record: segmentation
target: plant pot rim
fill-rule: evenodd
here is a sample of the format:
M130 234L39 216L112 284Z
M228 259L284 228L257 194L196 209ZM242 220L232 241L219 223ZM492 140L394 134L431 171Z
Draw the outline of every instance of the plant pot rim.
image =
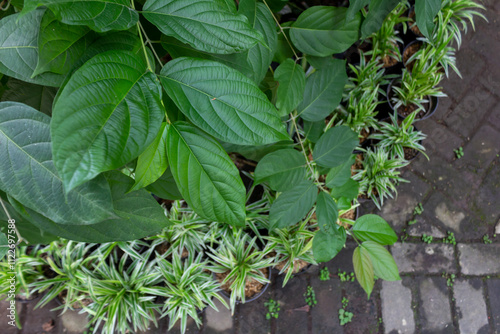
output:
M265 293L271 283L272 273L271 267L265 267L268 271L268 278L269 282L265 284L261 290L257 293L249 298L245 298L245 302L244 304L251 302L257 299ZM225 297L225 298L229 300L230 298L230 293L222 289L221 288L219 292ZM241 300L240 299L236 299L236 304L243 304ZM214 275L215 277L215 272Z
M30 299L24 299L18 298L18 294L16 294L14 298L16 303L26 304L29 303L36 301L41 298L42 293L40 293L36 291L37 292L34 292L30 293L30 296L34 296Z

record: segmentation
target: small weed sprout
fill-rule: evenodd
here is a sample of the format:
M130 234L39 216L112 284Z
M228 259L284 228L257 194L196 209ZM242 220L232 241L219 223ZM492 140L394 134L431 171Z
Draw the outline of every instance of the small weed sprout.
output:
M433 239L433 236L424 234L422 236L422 241L428 244L432 243Z
M447 233L447 237L443 240L443 243L449 244L456 245L456 240L453 232L448 231Z
M422 204L423 203L418 203L414 210L413 214L416 215L420 215L422 214L424 210Z
M355 277L353 272L349 273L342 271L339 268L339 272L338 275L342 283L343 282L353 282L355 281Z
M325 267L320 270L320 275L319 277L321 281L325 281L330 280L330 273L328 267Z
M483 240L484 244L491 244L492 242L493 241L489 238L488 234L486 234L483 236Z
M272 299L268 300L270 301L264 303L264 305L268 308L268 312L266 314L266 319L271 320L269 319L273 318L277 319L279 316L280 306L278 302Z
M454 152L455 154L457 159L461 159L464 156L463 147L460 147L454 150Z
M307 304L311 307L315 306L317 303L317 301L315 297L315 293L312 286L308 286L307 289L306 293L304 293L305 300Z
M442 277L447 279L447 286L449 287L453 287L456 276L455 274L447 274L444 272L443 271Z
M347 298L343 297L342 302L342 307L343 308L339 309L339 317L340 325L343 326L351 322L353 317L353 313L351 312L346 311L347 306L349 301L348 300Z

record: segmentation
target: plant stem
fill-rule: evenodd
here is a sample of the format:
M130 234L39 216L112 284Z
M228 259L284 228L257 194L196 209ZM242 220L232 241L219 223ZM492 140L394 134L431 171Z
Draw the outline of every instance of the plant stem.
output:
M13 220L10 215L1 197L0 199L0 203L6 215L7 215L8 221L12 221ZM17 244L21 243L24 239L21 236L17 228L14 224L14 229L18 238L18 240Z

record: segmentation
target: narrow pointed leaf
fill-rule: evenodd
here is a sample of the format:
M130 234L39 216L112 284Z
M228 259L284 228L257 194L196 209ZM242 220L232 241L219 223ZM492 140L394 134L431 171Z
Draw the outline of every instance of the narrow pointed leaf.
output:
M58 175L53 163L50 136L50 117L22 104L14 102L0 102L0 171L0 189L11 195L15 199L27 207L42 213L57 223L81 225L92 224L111 218L115 218L109 186L103 177L99 177L91 182L76 188L68 194L64 193L62 180Z
M137 157L154 139L159 131L164 114L161 104L161 87L154 74L149 71L144 59L126 51L110 51L95 56L74 73L63 89L54 106L51 130L55 165L64 182L67 191L93 178L101 172L117 168Z
M317 231L313 239L313 253L314 259L318 262L327 262L334 258L342 249L344 247L346 240L346 234L345 229L342 228L337 230L335 234L331 234L321 231Z
M279 84L277 94L276 106L281 117L293 111L303 99L306 80L303 67L297 64L292 59L288 59L275 70L274 77Z
M367 251L371 258L375 275L380 278L389 281L395 281L401 279L399 274L397 265L394 259L387 249L375 242L371 241L364 241L361 247Z
M239 52L247 50L258 42L264 43L262 35L251 27L246 16L229 11L223 0L203 0L199 1L181 0L147 0L142 13L146 19L155 25L164 34L174 37L180 41L200 50L212 53L227 54Z
M353 259L354 271L357 279L362 288L364 289L367 294L369 298L373 289L374 283L374 271L373 266L370 255L367 250L362 247L357 247L354 251L353 255Z
M190 124L183 122L177 122L169 127L167 138L167 153L172 174L184 199L200 216L214 221L223 222L236 226L243 226L245 219L245 188L236 167L218 142Z
M317 218L319 227L322 232L333 235L336 234L340 227L337 223L338 215L338 210L337 205L331 196L323 191L318 195L317 202L316 214Z
M304 156L299 151L292 149L283 149L271 153L265 156L258 164L255 170L255 183L258 184L266 181L273 190L282 191L288 190L298 184L305 179L306 173L305 167L306 163Z
M190 121L209 134L226 142L244 145L261 145L288 139L284 126L278 116L275 108L268 100L264 93L260 91L256 84L239 72L225 65L212 61L181 57L169 62L161 70L160 80L167 93L174 102Z
M353 233L356 237L362 241L367 241L369 240L374 241L382 245L390 245L394 244L397 240L397 236L393 230L385 220L381 217L377 215L372 214L368 214L358 218L356 222L353 227Z
M331 128L323 134L316 144L313 154L313 157L317 164L324 167L331 168L342 165L349 161L352 155L353 150L359 143L358 135L346 126L338 126Z
M422 34L428 38L431 38L435 26L434 19L438 13L441 8L442 0L415 0L415 6L416 22Z

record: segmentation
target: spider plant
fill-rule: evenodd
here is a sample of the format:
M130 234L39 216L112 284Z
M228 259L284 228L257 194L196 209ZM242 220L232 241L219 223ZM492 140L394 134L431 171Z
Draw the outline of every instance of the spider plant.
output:
M372 129L378 128L378 120L374 117L379 113L375 110L380 103L378 100L378 86L374 89L365 91L361 96L350 95L347 107L342 106L338 108L338 112L333 120L336 121L336 125L348 125L353 131L357 133L362 137L362 132L370 133ZM330 123L327 127L331 127Z
M256 244L257 237L251 238L243 230L238 229L221 243L217 249L209 247L210 251L207 255L212 259L210 269L212 272L226 275L222 282L222 285L229 284L230 296L230 307L233 314L237 299L244 304L246 298L245 293L246 284L251 282L252 280L262 284L266 284L270 282L261 270L269 269L275 259L268 254L273 250L274 244L268 243L263 250L259 250Z
M396 182L409 182L401 177L398 169L405 166L409 163L402 158L390 159L389 152L382 148L376 147L372 149L365 150L363 162L363 168L360 170L355 170L355 174L352 178L359 182L359 192L372 199L377 208L381 209L384 199L389 197L394 198L393 193L397 193L396 186Z
M421 143L426 137L426 135L420 131L417 131L412 124L416 116L417 112L413 112L407 117L404 120L400 121L396 113L390 114L391 123L383 122L380 123L380 127L378 132L370 136L371 139L380 140L376 145L380 148L388 151L390 159L404 158L404 148L410 148L418 151L425 155L429 159L424 151L425 149Z
M159 260L157 268L161 274L162 281L166 287L160 287L158 295L165 297L166 300L163 306L162 317L169 316L169 331L179 319L180 323L181 334L185 333L188 316L194 319L199 328L203 321L198 317L198 312L208 306L218 310L212 298L218 299L224 306L228 307L223 297L218 293L220 286L207 271L208 261L202 261L203 254L198 254L195 258L194 253L190 253L186 259L182 260L178 252L173 252L171 262L163 258Z
M93 302L89 306L84 306L84 310L91 315L89 325L94 327L93 333L97 333L103 321L101 333L110 334L117 332L122 333L127 333L147 330L151 322L158 328L156 315L161 313L161 306L154 301L159 292L157 286L161 281L161 273L155 268L156 260L148 261L154 249L152 246L143 254L144 258L135 258L126 253L122 255L115 249L106 260L101 262L92 269L84 268L86 286Z
M316 264L312 252L312 240L314 236L314 232L310 230L309 222L310 222L311 215L306 219L299 224L297 224L287 228L277 229L273 229L270 234L266 239L271 243L274 243L274 252L276 253L275 264L281 266L280 275L286 272L283 282L284 287L292 276L299 271L299 261L303 261L312 264Z

